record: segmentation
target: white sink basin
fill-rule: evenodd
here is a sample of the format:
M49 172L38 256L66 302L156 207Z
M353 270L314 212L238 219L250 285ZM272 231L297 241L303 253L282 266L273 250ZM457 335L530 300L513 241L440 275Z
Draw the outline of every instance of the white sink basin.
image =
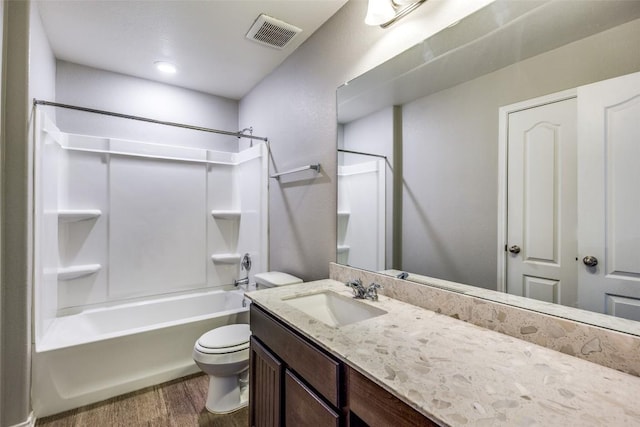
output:
M310 316L330 326L337 327L346 325L378 316L388 313L381 309L354 299L350 297L346 297L330 291L325 291L317 293L285 299L283 301Z

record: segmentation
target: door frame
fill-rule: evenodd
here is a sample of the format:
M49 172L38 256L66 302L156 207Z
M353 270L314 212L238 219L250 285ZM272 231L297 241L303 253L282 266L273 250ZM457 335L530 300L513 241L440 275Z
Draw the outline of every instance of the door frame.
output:
M507 199L508 181L507 177L508 169L508 134L509 114L554 103L563 101L577 97L577 88L562 91L530 99L516 103L500 107L499 112L498 159L498 206L497 217L498 221L497 228L497 291L505 293L507 290L506 258L507 254L506 248L508 231Z

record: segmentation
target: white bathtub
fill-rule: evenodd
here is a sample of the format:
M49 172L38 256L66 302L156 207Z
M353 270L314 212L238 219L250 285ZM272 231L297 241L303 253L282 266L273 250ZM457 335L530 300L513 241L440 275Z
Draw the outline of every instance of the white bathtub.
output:
M35 350L32 355L32 402L35 415L41 417L57 413L190 374L198 371L191 354L195 340L205 332L219 326L238 323L248 323L248 306L243 308L243 293L234 291L211 291L126 304L111 307L86 310L81 313L57 318L50 326L42 340L35 343Z

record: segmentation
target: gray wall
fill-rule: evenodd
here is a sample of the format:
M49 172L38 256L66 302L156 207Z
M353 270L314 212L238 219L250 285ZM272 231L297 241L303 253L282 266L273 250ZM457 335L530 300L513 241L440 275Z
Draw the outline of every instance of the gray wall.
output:
M63 103L94 108L155 119L237 132L238 118L238 101L125 75L57 60L56 89L56 101ZM134 140L151 141L156 143L177 144L199 148L238 152L238 139L234 137L184 129L62 109L57 109L57 126L65 132Z
M369 27L364 24L367 2L362 0L351 0L273 72L240 101L240 127L253 126L256 134L268 136L271 142L271 172L285 170L316 162L322 163L322 172L317 176L299 175L281 183L270 181L270 269L285 271L309 280L328 277L329 262L336 260L336 102L335 91L338 86L397 54L487 3L488 1L471 2L434 0L427 2L412 14L386 30L378 27Z
M616 28L519 63L403 106L403 169L404 183L403 206L403 270L496 290L497 284L498 110L501 106L640 70L640 59L636 44L640 37L640 19Z

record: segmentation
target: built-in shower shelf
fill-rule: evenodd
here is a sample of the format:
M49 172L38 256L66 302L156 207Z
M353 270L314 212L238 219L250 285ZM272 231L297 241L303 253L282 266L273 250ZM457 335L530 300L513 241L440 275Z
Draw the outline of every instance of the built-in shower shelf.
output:
M350 212L346 211L338 211L337 214L339 219L346 219L350 216Z
M224 254L215 254L211 256L212 261L217 264L239 264L241 260L242 256L241 254L233 253L228 253Z
M58 280L64 281L71 280L91 275L96 273L103 267L99 264L89 264L87 265L80 265L58 268L57 272Z
M95 209L80 209L76 210L59 210L57 213L59 222L75 222L87 220L97 218L102 214L101 210Z
M241 216L241 211L239 210L213 210L212 209L211 214L215 219L228 219L232 220L235 219L239 219Z
M337 253L339 254L343 254L349 252L350 248L349 246L345 245L338 245L337 248Z

